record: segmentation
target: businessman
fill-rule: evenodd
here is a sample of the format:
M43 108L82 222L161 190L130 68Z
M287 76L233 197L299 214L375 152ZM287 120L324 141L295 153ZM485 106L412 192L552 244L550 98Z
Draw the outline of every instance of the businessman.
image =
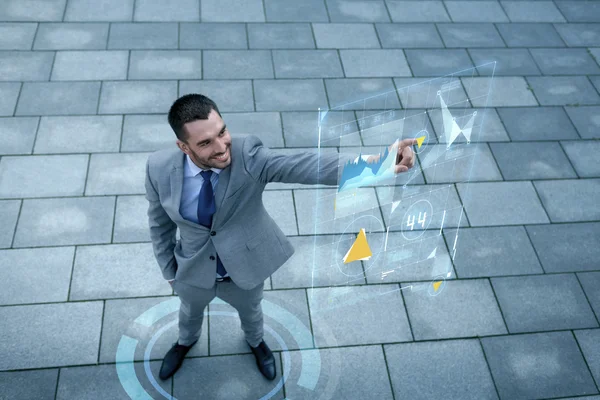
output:
M259 138L253 135L231 135L214 102L201 94L188 94L176 100L170 108L168 120L177 137L177 148L158 151L149 156L146 166L146 198L149 202L148 219L154 254L164 277L172 286L180 299L178 339L164 357L159 374L160 379L167 379L179 369L185 356L199 338L205 308L213 298L218 297L230 304L238 311L245 338L255 357L260 372L270 381L276 377L275 361L271 351L263 339L263 314L261 309L264 281L293 255L294 248L262 204L262 192L268 182L338 185L338 173L346 162L356 158L350 155L304 153L285 155L264 147ZM417 141L407 138L399 143L395 173L405 172L414 165L412 146ZM177 227L180 231L180 240L175 241ZM368 161L376 161L377 157L371 156Z

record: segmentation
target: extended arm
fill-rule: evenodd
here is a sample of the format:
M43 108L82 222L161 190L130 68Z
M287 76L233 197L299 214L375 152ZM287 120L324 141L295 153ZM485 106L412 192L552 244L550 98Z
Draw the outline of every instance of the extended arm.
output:
M352 155L333 153L318 153L305 152L291 155L283 154L263 146L261 140L252 134L245 139L243 152L246 171L256 180L265 183L274 182L313 184L338 185L339 173L347 161L356 159L356 155Z
M170 218L161 205L157 192L150 178L149 169L149 160L146 165L146 177L145 181L146 193L146 198L150 204L147 212L150 232L154 254L162 272L163 277L168 280L174 279L177 267L174 255L174 249L176 241L176 232L177 226Z

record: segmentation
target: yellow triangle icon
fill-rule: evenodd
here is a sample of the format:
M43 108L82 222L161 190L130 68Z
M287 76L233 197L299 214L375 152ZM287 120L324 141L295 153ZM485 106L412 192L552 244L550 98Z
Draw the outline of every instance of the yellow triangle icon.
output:
M440 286L442 283L442 281L436 281L438 282L433 282L433 285L432 283L435 292L437 292L438 291Z
M351 247L343 258L344 263L349 263L353 261L362 260L368 260L372 255L372 253L367 240L364 228L359 231L359 232L355 241Z
M421 147L423 143L426 138L426 136L421 136L423 137L416 138L418 147L419 148Z

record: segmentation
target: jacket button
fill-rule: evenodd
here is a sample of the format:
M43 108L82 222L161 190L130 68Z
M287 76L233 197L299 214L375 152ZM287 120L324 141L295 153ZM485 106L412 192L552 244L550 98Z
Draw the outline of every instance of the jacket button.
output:
M211 236L215 236L216 234L216 232L214 231L212 231L210 232Z
M215 257L211 255L209 258L211 259L209 260L215 260Z

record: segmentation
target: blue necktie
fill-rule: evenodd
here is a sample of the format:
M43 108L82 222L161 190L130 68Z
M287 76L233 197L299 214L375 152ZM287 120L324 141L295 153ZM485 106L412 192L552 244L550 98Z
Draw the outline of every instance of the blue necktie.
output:
M206 171L202 171L201 174L204 180L201 189L199 196L197 212L198 220L200 224L209 228L211 227L212 221L212 217L216 210L215 201L211 182L212 170L208 170ZM221 276L225 276L227 273L217 253L217 273Z

